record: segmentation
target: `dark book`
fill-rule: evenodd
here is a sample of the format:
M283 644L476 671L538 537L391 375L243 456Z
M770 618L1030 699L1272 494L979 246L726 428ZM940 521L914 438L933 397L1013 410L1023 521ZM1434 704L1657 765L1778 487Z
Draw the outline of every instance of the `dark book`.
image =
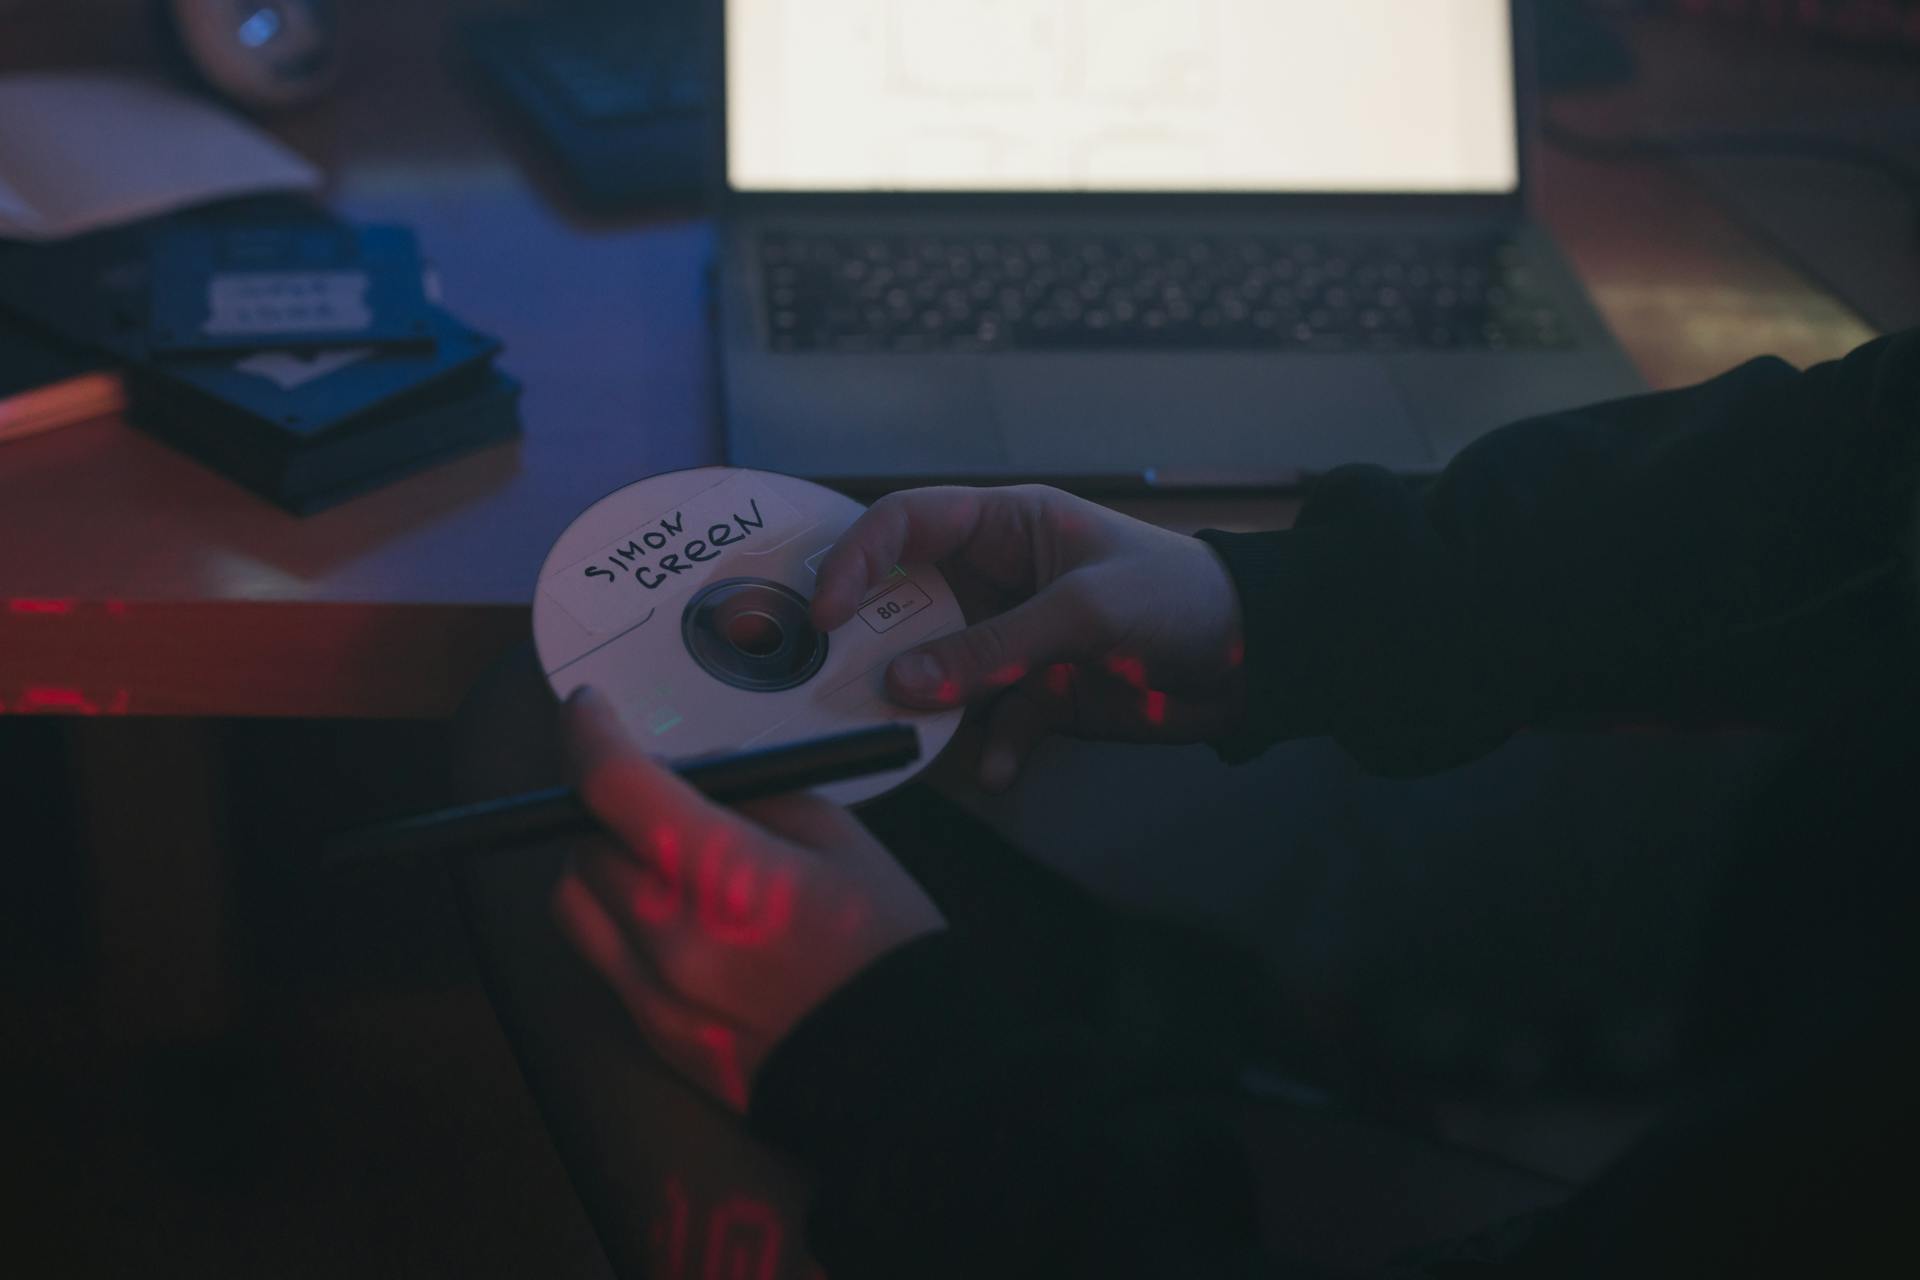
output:
M134 424L290 510L307 511L394 477L438 457L515 434L518 385L491 366L499 344L433 309L434 346L423 350L353 348L314 352L273 351L226 357L138 362L128 370Z
M238 202L174 215L46 246L0 246L0 326L8 311L49 348L97 368L122 366L131 423L291 511L312 510L420 468L436 459L516 434L518 385L491 366L500 344L430 304L416 311L409 292L397 301L369 293L374 315L407 316L408 346L380 345L389 335L376 324L370 343L158 356L149 341L152 287L169 272L152 270L154 245L220 245L219 262L252 266L260 244L245 238L246 228L258 228L277 262L320 255L335 267L353 255L396 263L416 261L410 237L348 233L325 212L279 200ZM185 270L188 293L204 299L207 282ZM177 261L213 260L199 252L176 256ZM412 330L415 317L425 322L425 334ZM203 238L208 227L218 229L218 241ZM199 314L183 302L181 315Z
M423 286L423 271L412 232L402 227L303 222L182 227L155 234L148 249L148 351L155 356L354 346L420 346L432 342L430 307Z
M304 516L420 471L435 463L518 435L519 383L489 366L474 380L464 380L457 391L400 410L371 413L314 436L232 438L215 420L181 412L142 414L138 420L144 430L286 510Z

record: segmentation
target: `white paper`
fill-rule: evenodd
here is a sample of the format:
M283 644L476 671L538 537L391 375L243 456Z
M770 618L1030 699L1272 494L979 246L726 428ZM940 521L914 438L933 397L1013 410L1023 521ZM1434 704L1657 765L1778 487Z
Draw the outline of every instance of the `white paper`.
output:
M107 73L35 73L0 75L0 237L33 240L57 239L218 199L273 191L310 190L321 184L321 172L281 143L227 110L179 90L141 78Z

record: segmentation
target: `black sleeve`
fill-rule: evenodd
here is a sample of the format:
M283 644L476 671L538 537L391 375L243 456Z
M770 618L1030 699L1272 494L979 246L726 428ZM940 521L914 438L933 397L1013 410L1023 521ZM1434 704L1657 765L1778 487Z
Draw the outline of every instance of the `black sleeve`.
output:
M1913 438L1920 411L1920 335L1906 335L1800 375L1777 361L1755 362L1704 386L1533 420L1488 437L1430 486L1409 486L1375 470L1343 470L1320 484L1294 531L1264 535L1207 534L1238 582L1245 611L1252 724L1232 750L1249 753L1282 736L1330 733L1376 770L1410 772L1471 758L1522 724L1642 715L1817 721L1909 665ZM1232 1070L1222 1039L1182 1023L1184 1009L1155 983L1151 951L1076 973L1015 972L992 946L950 930L885 956L814 1012L778 1046L757 1077L749 1119L760 1136L800 1157L817 1176L809 1243L834 1280L916 1277L1312 1277L1316 1272L1259 1254L1250 1172L1230 1129L1208 1104ZM1563 1239L1576 1251L1619 1219L1575 1210ZM1482 1274L1480 1262L1431 1265L1431 1275Z
M816 1198L808 1220L808 1244L834 1280L1023 1278L1209 1276L1226 1280L1272 1274L1258 1250L1254 1190L1244 1153L1215 1104L1231 1069L1213 1030L1183 1024L1189 1017L1155 980L1160 969L1149 949L1078 975L1008 971L998 950L959 932L921 938L877 962L813 1013L775 1050L756 1080L749 1120L762 1138L802 1159L815 1176Z
M1317 483L1292 530L1250 535L1204 532L1239 586L1246 625L1248 724L1222 752L1243 759L1284 738L1330 735L1374 772L1405 775L1443 768L1484 754L1519 727L1631 721L1749 722L1803 727L1847 710L1909 664L1916 436L1920 436L1920 330L1866 344L1843 359L1798 372L1777 359L1755 360L1705 384L1531 419L1492 433L1461 454L1436 482L1408 483L1374 467L1341 468Z

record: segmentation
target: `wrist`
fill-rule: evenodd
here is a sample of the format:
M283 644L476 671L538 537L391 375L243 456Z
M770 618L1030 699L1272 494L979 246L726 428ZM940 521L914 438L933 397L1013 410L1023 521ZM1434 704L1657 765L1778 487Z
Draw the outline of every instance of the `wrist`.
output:
M1192 552L1185 575L1192 586L1194 602L1192 623L1199 650L1196 656L1200 669L1235 680L1245 661L1245 623L1238 584L1224 559L1212 544L1196 535L1188 537Z

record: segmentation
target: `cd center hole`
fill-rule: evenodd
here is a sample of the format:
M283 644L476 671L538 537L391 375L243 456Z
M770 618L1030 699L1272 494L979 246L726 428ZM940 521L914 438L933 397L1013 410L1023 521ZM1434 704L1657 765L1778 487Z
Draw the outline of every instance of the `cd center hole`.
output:
M753 657L768 657L779 651L785 642L785 633L779 621L769 614L756 610L742 610L728 618L724 624L724 637L738 650Z

